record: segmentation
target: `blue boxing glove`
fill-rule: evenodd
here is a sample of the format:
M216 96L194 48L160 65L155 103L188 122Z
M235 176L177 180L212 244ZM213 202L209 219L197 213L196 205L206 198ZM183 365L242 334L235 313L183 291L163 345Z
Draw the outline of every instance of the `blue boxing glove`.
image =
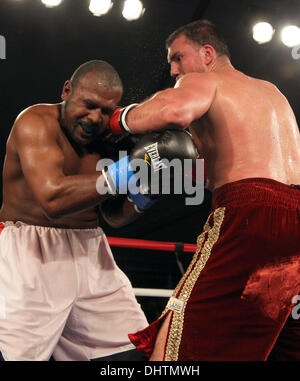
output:
M140 183L139 179L135 176L135 172L132 168L129 155L124 157L110 165L109 165L104 173L105 175L106 181L110 189L111 193L128 194L128 199L134 203L136 211L140 213L145 211L151 207L157 200L157 198L150 195L146 195L141 193L140 188ZM134 192L130 191L134 189Z

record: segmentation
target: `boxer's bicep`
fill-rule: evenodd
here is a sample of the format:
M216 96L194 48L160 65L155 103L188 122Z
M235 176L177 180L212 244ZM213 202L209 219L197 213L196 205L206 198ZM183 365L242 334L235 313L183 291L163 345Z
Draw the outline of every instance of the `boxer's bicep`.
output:
M24 118L17 122L14 129L17 152L19 157L21 168L25 179L38 202L43 208L56 192L60 179L64 176L63 172L64 156L62 151L57 143L54 135L47 130L47 126L43 123L42 119L36 116Z
M151 97L134 108L128 113L126 121L132 131L138 133L146 132L150 130L159 130L168 128L185 129L194 121L202 117L209 109L215 96L216 90L216 85L213 77L208 75L194 74L190 74L181 78L177 83L175 87L160 91L155 94Z
M179 105L177 106L181 108L182 112L189 114L189 120L193 121L198 119L208 112L212 104L215 97L217 88L216 83L213 76L211 76L205 73L201 74L197 73L192 73L181 78L177 83L174 89L177 93L178 103L182 102L181 107Z

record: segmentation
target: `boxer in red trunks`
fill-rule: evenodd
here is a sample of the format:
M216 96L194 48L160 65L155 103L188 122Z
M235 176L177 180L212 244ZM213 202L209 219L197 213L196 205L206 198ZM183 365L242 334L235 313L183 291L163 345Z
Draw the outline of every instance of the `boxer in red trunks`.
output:
M200 20L182 27L171 34L167 40L168 60L171 66L171 74L176 80L176 87L158 92L141 104L117 110L111 118L110 128L115 134L125 130L136 133L167 128L189 129L198 148L205 160L209 179L209 187L213 193L212 211L198 240L198 248L185 274L181 280L161 317L144 330L130 335L132 342L152 360L266 360L278 340L279 357L287 359L299 359L300 345L298 323L289 317L293 305L293 297L300 292L300 189L290 184L300 184L300 135L294 114L287 100L272 83L250 77L235 69L231 63L227 45L211 22Z

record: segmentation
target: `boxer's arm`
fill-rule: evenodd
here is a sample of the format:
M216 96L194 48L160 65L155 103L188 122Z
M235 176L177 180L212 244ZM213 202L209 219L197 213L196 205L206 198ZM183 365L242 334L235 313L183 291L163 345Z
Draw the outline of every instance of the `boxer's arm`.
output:
M141 216L141 213L138 213L134 207L134 204L128 200L127 195L123 195L117 197L106 200L100 205L100 212L103 218L111 227L116 228L120 228L135 221L139 217Z
M127 113L126 122L132 133L143 133L150 130L158 130L168 128L186 129L193 121L202 117L210 108L215 96L216 90L216 83L215 76L210 73L197 74L193 73L183 77L177 82L175 87L161 91L153 95L152 97L133 108Z
M63 168L64 166L64 155L57 141L57 135L54 130L48 127L42 117L33 113L25 113L16 121L13 131L15 138L16 147L20 162L23 174L28 184L36 199L48 217L53 219L84 210L97 205L109 195L100 195L96 189L96 182L101 173L95 169L95 173L84 175L79 175L65 176Z

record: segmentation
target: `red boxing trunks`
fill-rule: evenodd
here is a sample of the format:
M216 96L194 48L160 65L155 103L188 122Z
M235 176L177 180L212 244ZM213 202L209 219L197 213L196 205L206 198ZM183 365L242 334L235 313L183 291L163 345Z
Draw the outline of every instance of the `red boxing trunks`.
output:
M197 250L185 274L177 286L161 317L143 330L128 336L137 348L147 356L151 355L159 328L167 315L171 314L164 354L165 361L239 361L259 361L266 360L284 326L292 320L291 329L297 332L297 321L289 317L300 289L300 189L270 179L258 178L249 178L224 185L213 193L212 211L197 242ZM299 356L300 340L293 342L293 338L300 339L300 335L292 335L290 329L283 342L290 359Z

